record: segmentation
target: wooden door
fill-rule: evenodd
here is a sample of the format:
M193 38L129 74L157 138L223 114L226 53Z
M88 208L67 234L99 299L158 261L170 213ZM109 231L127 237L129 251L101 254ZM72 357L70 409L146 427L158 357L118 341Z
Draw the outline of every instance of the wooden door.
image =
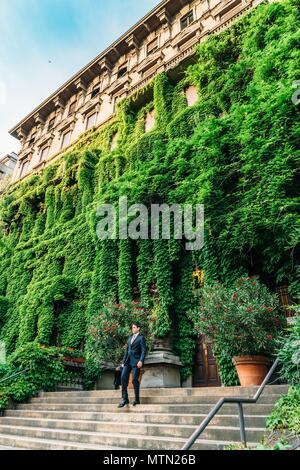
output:
M197 340L196 345L196 353L194 370L193 377L193 387L221 386L220 378L219 377L217 363L212 351L211 343L206 339L205 335L201 335Z

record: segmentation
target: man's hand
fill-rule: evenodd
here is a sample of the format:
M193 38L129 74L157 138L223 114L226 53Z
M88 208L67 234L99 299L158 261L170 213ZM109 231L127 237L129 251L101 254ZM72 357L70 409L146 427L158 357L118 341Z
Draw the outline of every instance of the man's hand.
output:
M143 364L142 361L139 361L137 365L138 368L141 368Z

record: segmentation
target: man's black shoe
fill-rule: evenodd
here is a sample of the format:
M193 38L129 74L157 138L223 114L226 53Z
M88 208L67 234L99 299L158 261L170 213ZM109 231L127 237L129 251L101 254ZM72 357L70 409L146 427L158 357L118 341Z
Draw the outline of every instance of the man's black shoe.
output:
M133 405L134 406L138 405L139 403L140 405L140 401L138 400L134 400Z
M118 408L121 408L130 403L129 402L128 400L123 400L119 403Z

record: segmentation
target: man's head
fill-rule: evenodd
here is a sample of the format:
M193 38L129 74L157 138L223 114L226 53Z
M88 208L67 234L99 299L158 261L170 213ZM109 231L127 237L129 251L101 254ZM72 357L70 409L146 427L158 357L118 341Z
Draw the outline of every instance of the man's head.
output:
M136 322L132 324L132 333L135 334L139 333L140 329L140 324L137 322Z

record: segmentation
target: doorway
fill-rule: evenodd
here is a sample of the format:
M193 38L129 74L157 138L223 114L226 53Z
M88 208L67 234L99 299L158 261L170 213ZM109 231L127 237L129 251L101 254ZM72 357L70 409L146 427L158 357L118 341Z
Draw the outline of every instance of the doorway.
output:
M202 335L196 339L196 347L195 364L193 374L193 387L198 387L221 386L221 383L218 371L217 363L212 351L212 347L211 342L208 341L205 335Z

